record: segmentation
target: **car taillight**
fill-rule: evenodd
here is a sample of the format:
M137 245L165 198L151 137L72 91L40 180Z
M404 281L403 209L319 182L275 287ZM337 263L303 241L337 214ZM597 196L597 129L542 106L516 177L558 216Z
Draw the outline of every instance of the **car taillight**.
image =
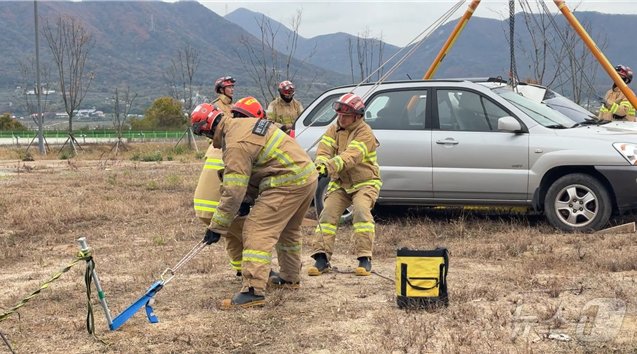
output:
M295 138L295 131L294 129L290 129L288 133L290 137Z

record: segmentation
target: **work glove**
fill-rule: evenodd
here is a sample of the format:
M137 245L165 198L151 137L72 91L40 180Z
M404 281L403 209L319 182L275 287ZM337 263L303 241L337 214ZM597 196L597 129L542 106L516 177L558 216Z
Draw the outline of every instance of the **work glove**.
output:
M250 203L245 202L241 203L241 204L239 209L237 215L241 217L248 215L250 213L251 207Z
M218 242L220 240L221 236L220 234L216 232L209 229L206 229L206 232L203 241L204 242L208 245Z
M324 164L320 163L316 165L316 169L318 172L320 177L326 177L327 175L327 168Z

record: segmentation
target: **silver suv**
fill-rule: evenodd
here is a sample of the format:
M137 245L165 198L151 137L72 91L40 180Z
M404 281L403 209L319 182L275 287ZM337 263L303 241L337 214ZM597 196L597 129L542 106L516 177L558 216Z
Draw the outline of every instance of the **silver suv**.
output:
M365 120L373 129L380 143L378 156L383 182L378 205L418 205L431 206L458 205L525 206L544 213L552 225L564 231L593 231L605 227L612 214L619 214L637 208L637 135L632 131L592 124L579 124L561 113L533 100L526 98L500 83L457 80L385 82L379 85L345 86L327 91L310 104L295 123L297 141L313 155L317 141L336 116L330 104L341 95L351 91L366 98ZM326 192L322 189L316 193L322 196Z

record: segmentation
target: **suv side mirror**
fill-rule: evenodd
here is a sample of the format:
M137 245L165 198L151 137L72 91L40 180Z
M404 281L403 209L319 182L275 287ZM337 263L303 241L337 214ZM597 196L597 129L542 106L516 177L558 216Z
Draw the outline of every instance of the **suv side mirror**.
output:
M522 127L519 122L518 120L517 120L513 117L509 116L505 116L498 119L498 129L499 131L503 131L515 133L520 132L522 131Z

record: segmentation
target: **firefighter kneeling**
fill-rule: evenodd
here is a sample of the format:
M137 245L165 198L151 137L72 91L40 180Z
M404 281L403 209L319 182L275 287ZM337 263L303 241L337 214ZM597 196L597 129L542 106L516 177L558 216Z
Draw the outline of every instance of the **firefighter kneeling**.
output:
M296 287L300 281L301 258L301 223L313 198L317 185L317 176L316 168L307 154L296 142L267 120L254 118L228 119L218 112L212 112L205 121L192 121L193 129L211 138L215 147L223 149L224 171L221 198L203 240L209 244L216 242L227 232L240 207L248 188L258 190L258 196L243 227L243 245L242 266L243 286L240 292L222 302L222 308L263 306L272 256L271 250L276 246L280 267L280 274L269 279L272 285Z

